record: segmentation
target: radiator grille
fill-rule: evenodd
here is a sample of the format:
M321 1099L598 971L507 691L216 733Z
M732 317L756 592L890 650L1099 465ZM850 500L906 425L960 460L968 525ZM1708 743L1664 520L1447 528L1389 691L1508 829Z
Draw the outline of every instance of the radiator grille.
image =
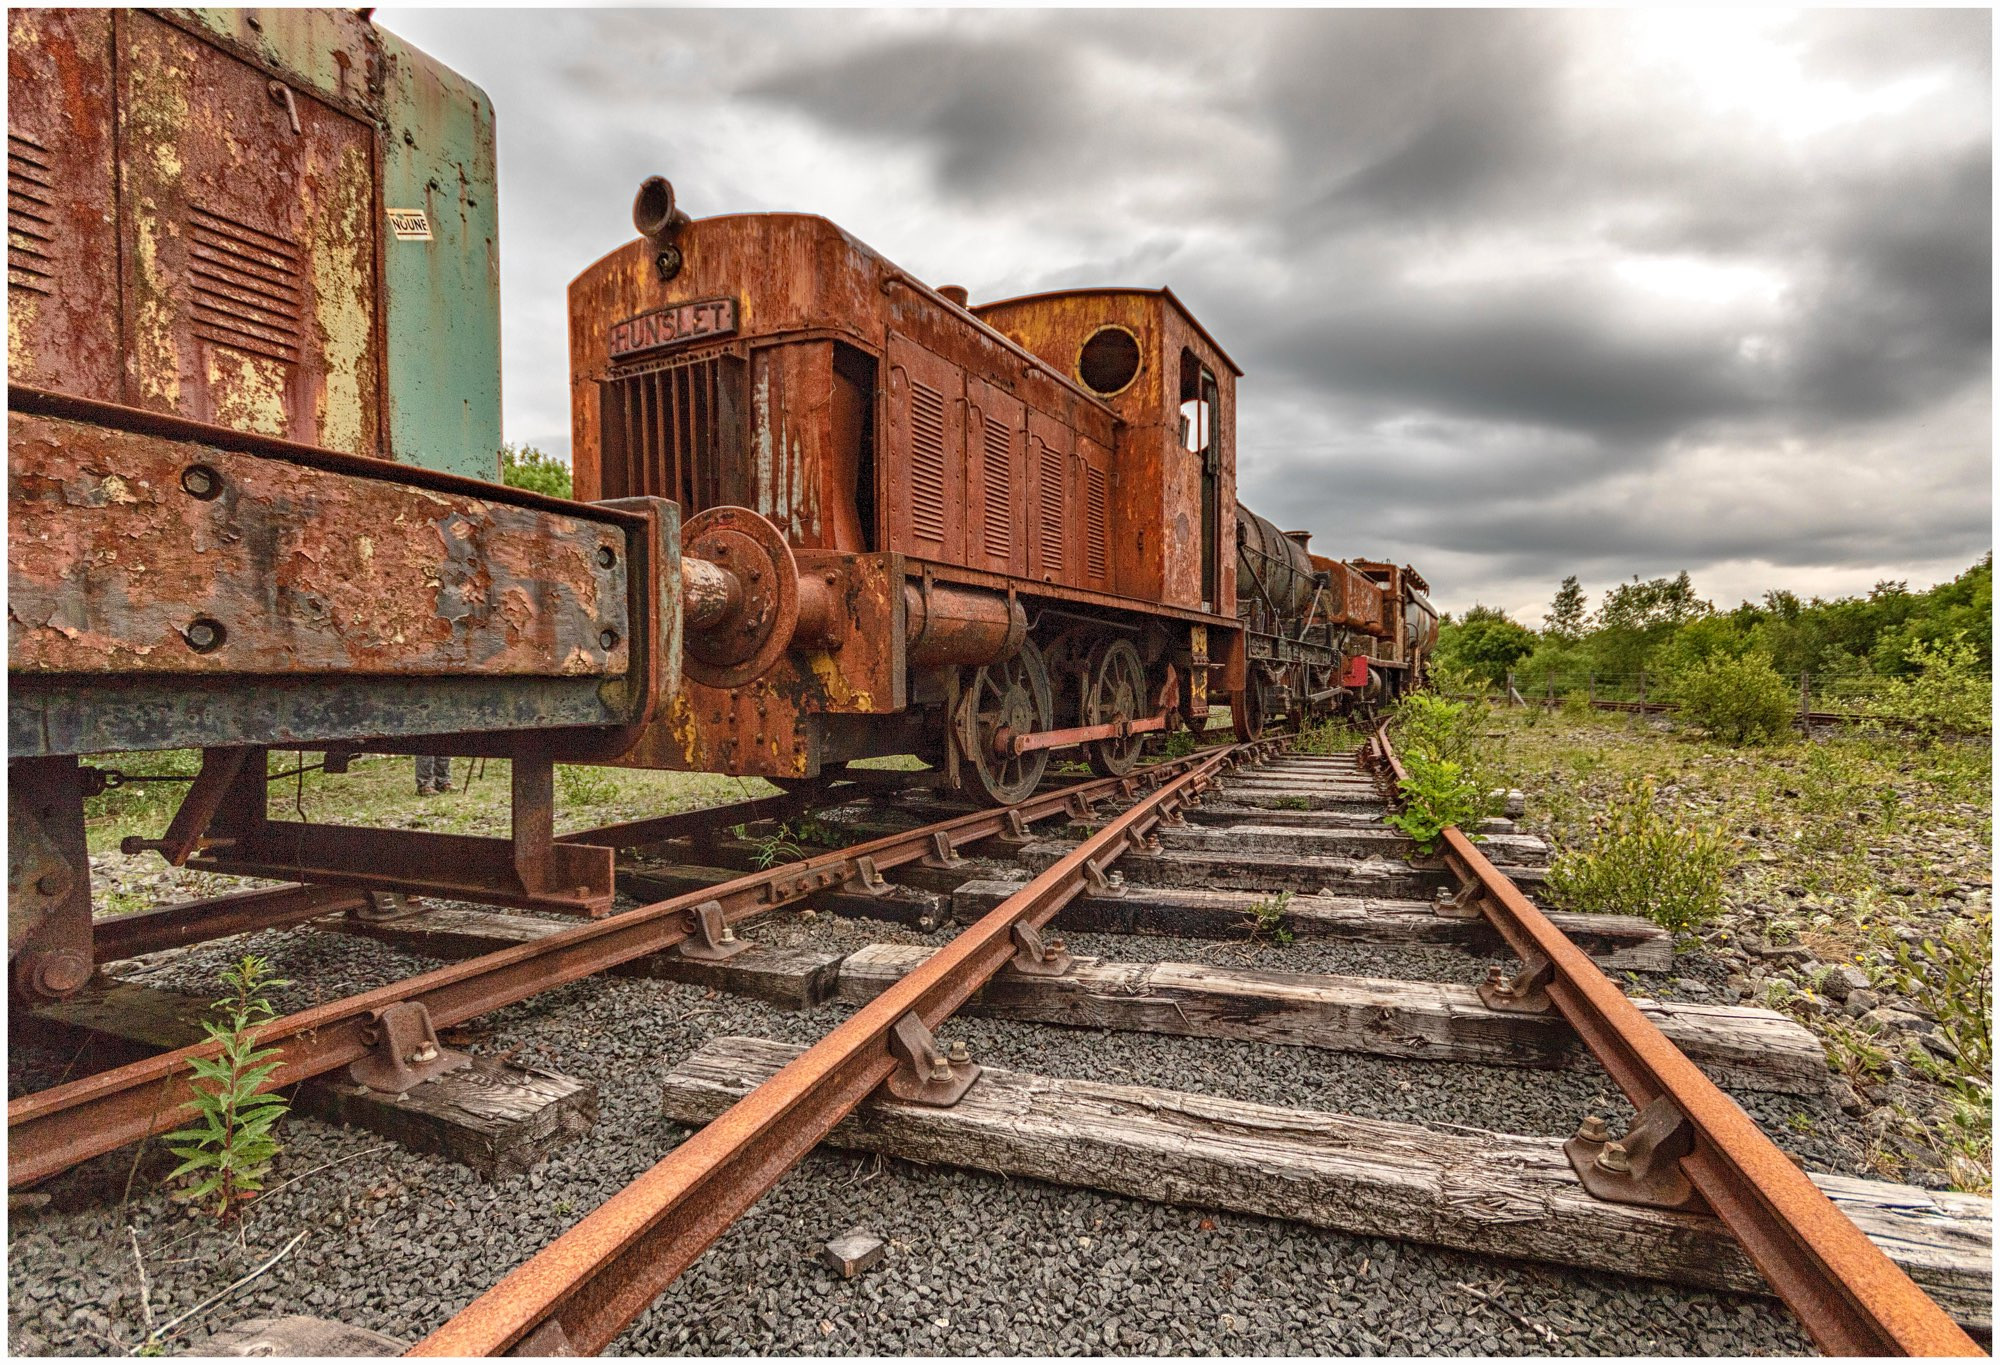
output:
M937 542L944 541L946 524L945 491L946 458L945 425L946 404L943 393L919 381L911 380L911 525L915 538Z
M997 559L1007 559L1011 555L1013 491L1011 459L1012 447L1012 430L988 416L984 421L983 506L984 545L987 555Z
M679 502L687 514L728 503L723 480L741 466L744 361L733 354L683 357L614 377L600 388L601 497L656 496Z
M32 139L8 133L8 184L7 189L8 285L46 294L53 292L56 270L50 251L55 241L53 174L46 149Z
M287 362L298 362L302 337L301 261L296 243L246 225L199 206L191 206L188 245L188 273L193 297L191 315L195 335L212 342Z
M1086 570L1091 579L1101 581L1107 576L1108 499L1107 478L1104 471L1093 466L1086 466Z
M1041 500L1039 535L1042 565L1044 575L1060 575L1065 569L1064 540L1066 511L1065 502L1064 471L1065 457L1060 450L1044 446L1039 457L1039 481Z

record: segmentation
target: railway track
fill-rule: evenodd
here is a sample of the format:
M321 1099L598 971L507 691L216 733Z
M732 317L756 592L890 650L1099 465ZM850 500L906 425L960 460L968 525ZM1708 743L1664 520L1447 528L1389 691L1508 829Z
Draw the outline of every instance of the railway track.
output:
M775 979L813 980L790 1002L836 1022L805 1047L716 1032L662 1076L667 1117L696 1131L444 1321L432 1315L417 1355L607 1350L702 1254L820 1143L1311 1225L1322 1238L1385 1236L1508 1261L1601 1269L1735 1293L1776 1291L1823 1350L1944 1355L1978 1349L1944 1310L1990 1331L1982 1258L1991 1215L1984 1202L1801 1172L1736 1103L1825 1084L1815 1045L1768 1012L1634 1003L1598 968L1661 970L1671 946L1640 922L1541 914L1515 885L1537 879L1535 843L1499 825L1481 848L1454 830L1441 860L1416 860L1378 818L1396 758L1379 737L1364 768L1348 756L1275 758L1273 744L1201 752L1127 778L1040 792L1020 809L921 819L922 803L808 794L569 837L653 850L620 868L627 890L695 886L590 924L445 911L371 922L326 905L316 923L463 960L278 1020L265 1037L284 1049L283 1085L365 1059L386 1010L420 1003L438 1032L604 970L681 959L666 976L771 997ZM1516 1135L1459 1135L1366 1116L1261 1103L1254 1075L1214 1076L1213 1095L1015 1068L1081 1049L1068 1024L1157 1039L1162 1047L1251 1050L1272 1074L1321 1068L1349 1054L1461 1076L1505 1063L1522 1078L1562 1075L1585 1087L1599 1064L1640 1115L1620 1142L1576 1112L1588 1193L1543 1117ZM21 1187L177 1122L175 1079L198 1049L180 1049L15 1100L10 1106L9 1187ZM1283 960L1280 935L1310 964L1319 945L1431 958L1431 983L1160 960L1162 945L1194 959L1200 938L1261 940L1259 961ZM777 947L735 952L760 921L795 944L815 927L897 919L918 933L798 964ZM753 866L771 845L729 832L744 823L814 810L854 842L767 869ZM1041 1040L988 1069L944 1040L962 1010ZM775 911L804 903L868 917L807 923ZM1512 952L1515 964L1473 991L1480 967ZM520 1252L496 1247L487 1277Z

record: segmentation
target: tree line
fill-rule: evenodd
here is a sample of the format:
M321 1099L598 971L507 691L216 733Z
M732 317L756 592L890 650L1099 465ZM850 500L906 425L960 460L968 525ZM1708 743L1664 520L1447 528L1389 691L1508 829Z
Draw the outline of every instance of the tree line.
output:
M1864 596L1828 599L1775 590L1725 611L1697 596L1688 574L1620 583L1608 590L1593 613L1577 576L1565 577L1537 631L1483 604L1442 622L1435 662L1447 673L1504 686L1510 674L1520 690L1570 692L1589 686L1605 697L1664 696L1680 678L1718 661L1754 661L1787 680L1804 677L1815 696L1871 696L1899 680L1906 684L1948 660L1958 672L1975 671L1990 679L1992 668L1992 556L1990 552L1951 581L1914 593L1904 581L1881 581Z

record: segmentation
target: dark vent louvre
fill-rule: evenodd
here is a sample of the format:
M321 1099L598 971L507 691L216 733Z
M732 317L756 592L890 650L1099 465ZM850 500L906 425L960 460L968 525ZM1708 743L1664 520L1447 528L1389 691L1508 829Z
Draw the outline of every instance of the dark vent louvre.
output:
M194 298L191 313L195 334L212 342L286 362L298 361L302 336L302 290L299 251L295 243L198 206L192 206L188 244L188 273Z
M918 539L941 542L945 539L945 401L942 393L918 381L911 380L911 521L913 534Z
M684 358L613 378L601 389L601 497L657 496L681 503L686 514L727 503L720 480L738 464L743 362L730 354Z
M1042 571L1046 576L1064 572L1065 493L1064 484L1064 454L1060 451L1044 445L1039 459L1039 478L1041 498L1040 537Z
M1091 579L1101 581L1107 576L1107 512L1108 508L1107 479L1104 471L1093 466L1086 466L1086 569Z
M54 186L46 150L31 139L8 133L8 285L46 294L53 292L56 266L48 250L54 245Z
M1012 432L1005 426L989 417L984 422L984 542L987 555L1003 560L1011 555L1012 504L1014 500L1011 460Z

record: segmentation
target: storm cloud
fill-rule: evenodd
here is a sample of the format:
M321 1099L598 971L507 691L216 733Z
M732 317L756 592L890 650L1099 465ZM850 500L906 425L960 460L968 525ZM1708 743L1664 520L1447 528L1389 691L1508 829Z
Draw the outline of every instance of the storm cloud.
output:
M1822 11L1794 15L1473 11L382 11L377 19L482 84L499 108L508 438L568 450L563 295L568 278L627 237L630 193L644 174L668 173L692 214L789 209L824 213L923 279L966 285L976 299L1085 284L1171 285L1241 364L1239 480L1243 500L1315 535L1316 550L1415 562L1449 608L1483 599L1535 623L1558 579L1573 572L1595 593L1622 579L1690 569L1702 594L1727 603L1776 585L1823 593L1863 591L1883 576L1928 583L1962 568L1991 544L1991 16L1981 11Z

